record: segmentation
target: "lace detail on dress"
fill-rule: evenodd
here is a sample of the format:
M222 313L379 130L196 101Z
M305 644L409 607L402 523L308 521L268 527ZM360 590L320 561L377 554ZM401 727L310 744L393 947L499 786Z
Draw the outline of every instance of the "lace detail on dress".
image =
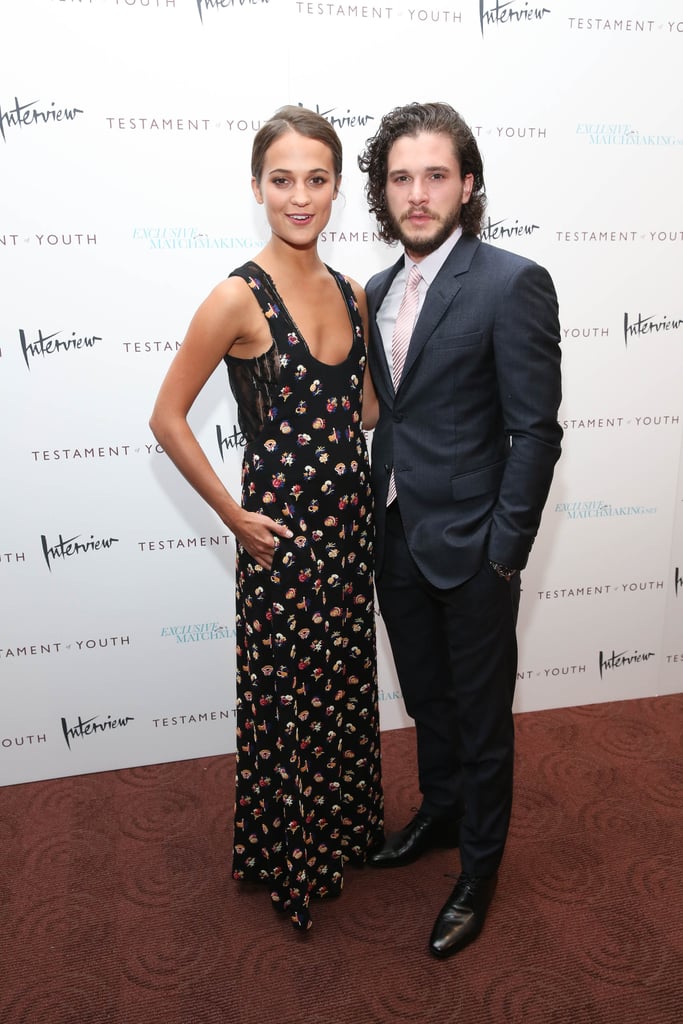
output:
M249 359L241 359L227 355L225 357L231 389L237 405L239 426L248 443L253 442L260 434L265 424L268 413L276 398L280 371L280 357L274 341L271 348L263 355Z
M224 358L227 368L231 389L237 405L239 426L248 443L252 443L261 433L278 393L278 385L281 367L281 356L274 336L271 348L265 353L257 357L242 359L229 353ZM279 296L271 294L270 280L258 265L250 262L232 272L230 276L240 276L249 285L267 320L279 314L278 304Z

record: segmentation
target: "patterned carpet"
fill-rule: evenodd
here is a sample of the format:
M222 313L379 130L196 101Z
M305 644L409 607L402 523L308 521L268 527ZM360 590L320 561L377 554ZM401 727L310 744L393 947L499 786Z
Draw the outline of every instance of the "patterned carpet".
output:
M683 699L682 695L517 715L516 797L510 838L497 893L484 931L475 944L450 961L435 961L425 949L433 921L458 871L457 853L434 851L416 864L395 871L349 870L342 898L314 904L314 929L302 936L272 910L265 891L230 880L229 846L234 762L232 755L0 788L0 1023L10 1024L396 1024L679 1024L683 1017L682 841L683 837ZM416 804L414 733L408 728L382 734L388 828L402 827Z

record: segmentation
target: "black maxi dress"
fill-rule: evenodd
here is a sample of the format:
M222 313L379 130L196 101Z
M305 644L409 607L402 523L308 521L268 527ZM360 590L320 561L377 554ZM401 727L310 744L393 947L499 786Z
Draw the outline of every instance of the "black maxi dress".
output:
M271 350L254 359L225 356L241 429L246 439L242 471L242 505L250 511L263 513L293 530L292 539L276 538L272 570L265 570L238 544L236 577L237 725L233 878L266 882L275 906L289 915L296 928L310 928L310 899L340 894L345 862L363 864L369 850L382 839L383 821L373 588L373 508L366 443L360 420L363 378L366 356L362 323L351 287L344 277L329 268L347 304L349 315L349 353L343 362L332 366L315 359L277 292L274 281L252 261L232 272L246 281L267 320L273 340Z

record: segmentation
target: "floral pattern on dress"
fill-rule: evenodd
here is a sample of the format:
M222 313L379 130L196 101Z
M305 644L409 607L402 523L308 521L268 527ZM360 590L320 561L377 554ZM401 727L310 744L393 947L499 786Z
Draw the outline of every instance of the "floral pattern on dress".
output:
M373 580L373 506L367 449L360 419L365 353L362 323L350 283L331 269L349 309L349 354L341 364L329 365L314 359L268 275L252 262L232 273L247 281L269 324L274 347L255 361L225 356L246 442L242 472L242 506L290 526L292 539L275 538L275 557L269 573L238 544L236 581L237 629L237 750L233 877L268 883L274 906L288 914L297 928L310 927L310 900L341 893L345 862L361 864L383 833Z

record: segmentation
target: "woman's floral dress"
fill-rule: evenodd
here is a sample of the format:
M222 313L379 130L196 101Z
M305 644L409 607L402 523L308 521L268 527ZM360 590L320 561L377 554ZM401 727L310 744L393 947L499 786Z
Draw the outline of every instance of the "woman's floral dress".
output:
M271 572L261 568L239 544L237 555L237 757L233 878L267 882L275 906L289 914L295 927L310 928L309 899L340 894L345 861L361 864L382 835L383 823L373 590L373 508L367 450L360 420L363 378L366 356L362 323L350 283L329 267L349 309L349 354L341 364L329 365L314 359L268 275L252 261L232 272L246 280L268 321L274 345L265 355L249 360L226 355L231 386L237 402L240 427L246 439L242 473L242 506L290 526L292 539L275 538L276 549Z

